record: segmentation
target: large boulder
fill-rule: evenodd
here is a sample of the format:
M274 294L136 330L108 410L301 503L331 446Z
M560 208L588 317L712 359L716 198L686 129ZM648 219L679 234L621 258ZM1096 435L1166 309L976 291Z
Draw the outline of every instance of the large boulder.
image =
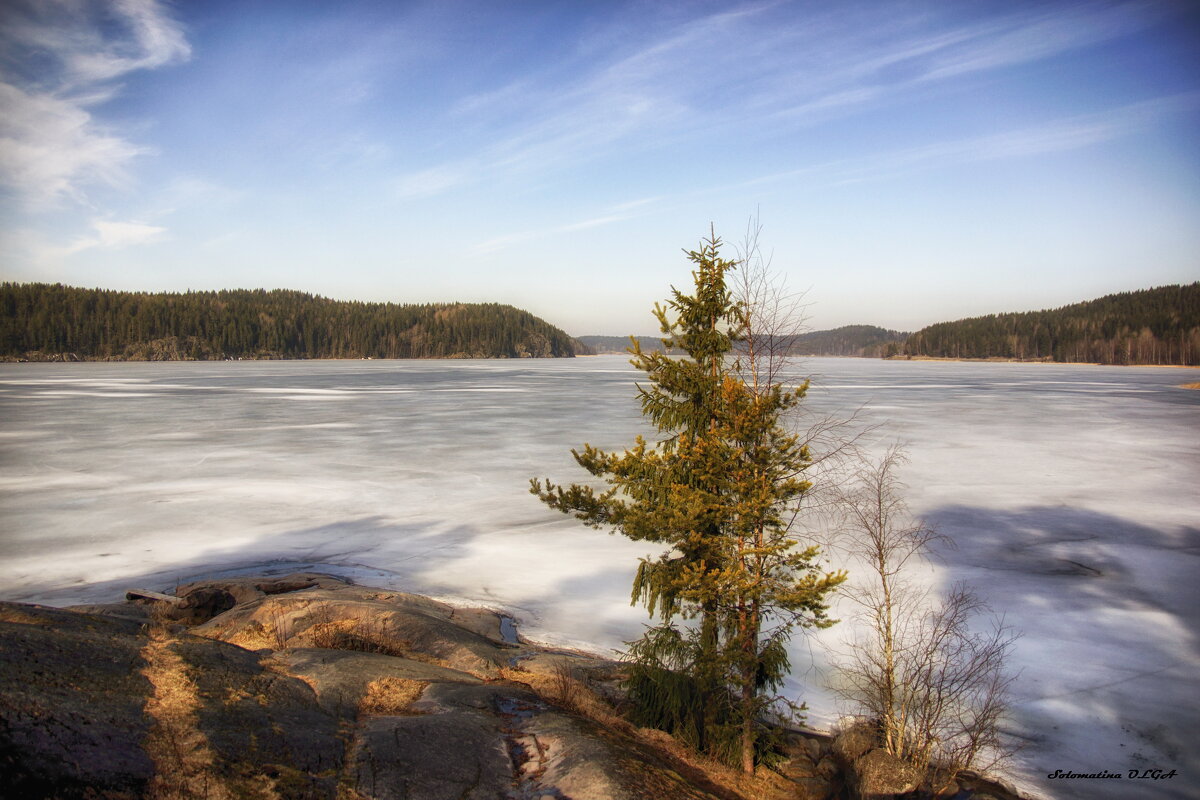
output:
M870 751L858 758L854 763L852 779L859 796L867 800L885 800L914 791L919 786L921 777L913 766L880 747Z
M794 785L794 800L829 800L837 795L841 785L841 772L828 754L830 741L828 736L811 732L793 731L788 732L782 744L783 761L776 766L779 773Z
M364 706L375 691L391 682L408 681L426 684L434 682L479 684L483 681L472 674L425 662L405 658L372 653L314 648L298 648L277 652L273 660L290 674L297 676L311 686L323 707L340 717L354 717Z
M495 677L514 655L513 646L502 640L500 615L479 609L468 612L420 596L352 586L328 589L316 587L302 591L266 595L244 602L193 629L195 633L253 649L322 648L364 651L421 660L484 677ZM488 616L495 636L488 636Z
M409 800L414 797L429 800L489 800L505 797L513 785L513 765L494 720L486 714L459 711L427 716L380 716L367 719L356 730L349 768L353 783L361 795L372 800Z
M486 731L486 735L472 755L471 774L494 775L489 766L498 752L507 753L509 771L504 783L467 797L571 798L575 800L714 800L731 800L736 796L710 782L699 771L638 739L632 732L615 729L562 708L517 683L476 685L443 683L431 685L411 710L447 719L445 726L429 730ZM403 719L398 723L404 735L422 727ZM384 723L378 722L366 732L377 737ZM445 760L436 754L427 768Z
M831 744L831 751L835 759L845 768L851 767L857 760L870 751L878 747L881 742L876 728L868 722L856 721L840 730L835 736Z

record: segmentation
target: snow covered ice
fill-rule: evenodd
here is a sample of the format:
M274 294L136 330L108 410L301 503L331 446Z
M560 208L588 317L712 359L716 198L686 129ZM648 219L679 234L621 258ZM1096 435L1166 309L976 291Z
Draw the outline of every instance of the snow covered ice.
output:
M633 393L638 374L621 356L550 361L281 362L0 365L0 598L57 605L114 600L131 585L161 590L183 581L235 571L289 570L311 564L367 583L507 609L530 638L602 651L639 635L646 613L629 605L630 580L647 546L586 528L542 506L527 490L531 476L566 482L585 478L568 451L585 443L618 450L648 431ZM865 404L864 422L881 423L878 440L904 440L911 461L901 474L910 508L958 543L940 554L927 578L938 587L964 579L1022 635L1013 652L1016 703L1008 726L1028 743L1009 770L1017 784L1048 797L1200 797L1200 761L1193 749L1200 686L1200 491L1200 393L1175 387L1200 378L1200 370L814 359L804 366L815 376L808 407L845 413ZM809 723L827 727L843 711L823 684L829 679L825 649L846 639L847 625L794 641L792 690L810 705ZM1180 771L1172 781L1047 780L1056 769L1081 773L1154 768Z

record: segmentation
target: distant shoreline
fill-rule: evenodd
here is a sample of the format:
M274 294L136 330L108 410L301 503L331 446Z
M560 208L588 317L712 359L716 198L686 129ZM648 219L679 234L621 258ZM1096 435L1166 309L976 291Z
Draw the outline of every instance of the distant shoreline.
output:
M1052 366L1089 366L1112 367L1149 367L1183 369L1200 369L1200 365L1134 363L1127 363L1123 364L1111 363L1071 361L1056 361L1044 358L1032 359L1025 359L994 357L980 358L966 358L923 356L893 356L881 360L890 361L960 362L967 363L1001 363L1042 364Z
M74 353L31 353L23 357L11 356L0 356L0 363L10 364L17 363L202 363L263 362L283 361L290 362L375 361L450 361L473 360L504 361L547 360L631 355L627 352L605 351L594 353L578 353L566 356L484 356L454 355L438 357L378 358L373 357L283 358L270 356L211 359L129 359L109 357L80 356ZM894 356L883 358L875 356L854 356L830 354L801 354L794 357L798 360L836 358L898 362L1008 363L1073 366L1126 367L1145 367L1200 370L1200 365L1131 363L1125 364L1107 364L1098 362L1055 361L1044 358L1025 359L994 357L980 358L921 356ZM1200 389L1200 384L1182 384L1182 388Z
M350 361L452 361L475 360L504 361L551 360L564 360L582 357L583 354L554 356L490 356L456 355L433 357L398 357L394 358L360 357L291 358L273 357L252 357L197 359L192 358L128 359L124 358L80 356L72 353L42 355L31 357L0 356L0 363L211 363L256 362L317 362Z

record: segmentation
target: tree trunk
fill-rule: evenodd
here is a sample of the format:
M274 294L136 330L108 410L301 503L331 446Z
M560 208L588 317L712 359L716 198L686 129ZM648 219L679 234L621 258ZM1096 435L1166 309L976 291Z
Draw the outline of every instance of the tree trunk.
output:
M713 663L718 644L717 617L715 603L709 601L704 604L704 609L701 619L701 668L698 674L701 706L700 713L697 717L697 749L702 753L708 751L708 731L715 723L715 692L716 684Z
M749 776L755 773L755 740L754 725L758 694L756 683L758 667L759 611L755 608L746 611L741 621L742 647L742 665L740 677L741 687L741 757L742 771Z

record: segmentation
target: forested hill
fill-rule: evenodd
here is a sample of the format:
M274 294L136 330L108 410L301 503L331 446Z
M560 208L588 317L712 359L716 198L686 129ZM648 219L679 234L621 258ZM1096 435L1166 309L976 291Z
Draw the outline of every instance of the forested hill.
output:
M853 325L830 330L814 331L789 337L788 349L796 355L875 357L882 356L889 343L897 346L904 341L907 334L867 325ZM598 336L583 336L578 339L593 350L602 353L624 353L630 345L630 337ZM646 351L662 349L662 340L654 337L638 337L641 347Z
M59 285L3 283L0 287L0 359L164 360L246 358L445 358L570 357L583 348L563 331L523 310L500 304L432 304L410 305L337 301L290 290L241 290L174 293L141 293L75 288Z
M579 341L593 352L598 354L623 353L631 346L631 336L612 336L588 335L578 337ZM639 336L637 338L642 349L647 352L652 351L662 350L662 339L657 337Z
M1116 364L1157 364L1200 365L1200 282L1116 294L1051 310L992 315L936 324L912 334L902 348L907 355L958 358L1004 358Z
M851 325L829 330L808 332L795 337L791 348L793 352L799 355L849 356L878 357L884 354L888 345L902 343L908 334L869 325Z

